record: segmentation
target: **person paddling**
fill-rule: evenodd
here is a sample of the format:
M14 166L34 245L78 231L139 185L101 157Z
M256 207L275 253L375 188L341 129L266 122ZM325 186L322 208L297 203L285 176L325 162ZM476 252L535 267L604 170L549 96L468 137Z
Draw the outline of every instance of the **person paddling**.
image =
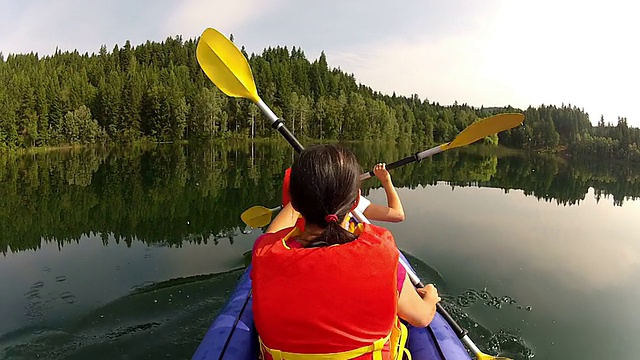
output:
M354 154L350 151L335 145L319 145L305 149L291 168L289 191L292 199L271 223L266 232L255 241L251 270L254 320L259 336L261 353L265 359L310 359L319 354L344 359L391 359L402 358L407 330L398 318L418 327L427 326L433 319L440 297L432 284L415 291L404 269L399 263L399 253L392 234L384 228L369 224L359 224L352 233L347 230L349 212L358 206L360 190L359 176L362 171ZM305 220L304 230L296 225L298 211Z
M387 206L385 206L373 203L363 196L360 196L358 206L356 209L363 213L363 215L370 220L374 220L390 222L399 222L404 221L405 216L402 204L391 179L391 175L386 169L386 163L378 163L372 168L375 175L380 181L385 191L387 202Z
M386 163L378 163L373 168L374 175L379 179L384 189L387 200L387 206L373 203L359 193L358 196L358 204L355 210L361 212L368 220L391 222L399 222L404 221L405 216L402 204L391 179L391 175L386 169ZM285 171L282 194L282 199L283 209L290 201L289 187L291 167ZM298 212L294 212L292 216L298 216L297 226L304 230L304 221ZM349 216L350 224L349 230L352 231L357 222Z

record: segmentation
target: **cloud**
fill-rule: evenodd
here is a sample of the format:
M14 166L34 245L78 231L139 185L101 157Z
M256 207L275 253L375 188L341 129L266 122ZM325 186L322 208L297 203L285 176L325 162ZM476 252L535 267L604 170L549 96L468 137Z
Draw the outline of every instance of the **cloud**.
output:
M374 89L388 93L395 92L399 95L417 94L421 97L446 104L450 104L456 101L473 105L502 105L523 101L514 95L512 84L502 83L496 79L488 64L488 58L482 54L482 47L464 36L435 40L413 41L400 41L358 48L348 52L326 52L331 65L338 65L347 72L353 72L358 80Z
M272 16L281 1L277 0L266 2L259 2L247 0L238 0L231 2L204 0L189 0L180 2L168 17L165 23L165 32L184 35L186 37L193 37L200 36L203 31L208 27L212 27L226 35L239 31L249 23L262 17Z
M90 2L79 0L62 0L54 2L36 0L25 4L21 3L7 9L4 20L10 30L0 35L0 48L6 53L25 53L33 51L42 54L52 54L57 46L62 50L72 50L77 49L81 52L96 52L103 43L109 47L115 44L123 44L128 38L134 44L143 42L148 39L159 40L163 39L162 35L158 36L158 28L159 20L164 18L162 11L167 7L161 5L162 1L154 2L137 2L127 3L123 1L101 2Z
M614 121L618 115L627 116L640 127L640 112L634 104L635 85L640 81L640 72L635 64L640 63L640 55L631 44L636 42L635 37L640 31L640 26L633 16L639 9L635 3L615 0L607 3L605 8L601 3L568 0L562 1L541 0L533 2L505 2L497 9L491 32L487 38L486 49L508 48L519 51L518 62L509 62L504 58L493 56L489 62L501 83L514 83L514 78L521 84L518 92L532 104L547 103L557 104L570 102L583 108L590 113L592 121L596 121L603 113L607 120Z
M96 52L103 43L110 48L128 39L135 45L149 40L162 41L168 36L181 35L185 38L198 37L206 27L213 27L225 34L234 34L238 44L245 45L248 51L259 53L267 46L300 46L313 61L324 50L330 64L354 74L360 82L386 93L415 94L446 104L456 101L477 106L511 105L520 107L568 103L584 108L595 122L603 113L606 120L614 122L618 116L626 116L633 125L640 126L640 111L635 104L635 84L640 83L640 54L637 50L635 35L640 33L640 23L634 20L639 4L622 0L611 0L605 4L572 0L505 1L501 0L397 3L381 0L368 0L311 2L290 0L224 2L220 0L155 0L94 2L81 0L29 1L8 0L0 3L0 21L8 31L0 32L0 49L5 53L27 52L52 53L56 49Z
M552 104L573 104L585 109L594 123L603 113L607 121L615 122L617 116L626 116L634 126L640 126L640 112L634 103L635 85L640 82L640 72L635 64L640 63L640 55L630 43L634 43L633 34L640 33L640 26L632 18L634 4L614 3L604 11L596 3L575 5L572 1L563 2L494 2L491 12L472 18L476 21L464 27L460 22L456 29L433 38L428 27L406 39L400 37L391 42L387 39L360 44L349 49L332 49L327 52L330 63L354 74L359 81L385 93L415 94L446 104L457 102L478 106L510 105L525 108L529 105Z

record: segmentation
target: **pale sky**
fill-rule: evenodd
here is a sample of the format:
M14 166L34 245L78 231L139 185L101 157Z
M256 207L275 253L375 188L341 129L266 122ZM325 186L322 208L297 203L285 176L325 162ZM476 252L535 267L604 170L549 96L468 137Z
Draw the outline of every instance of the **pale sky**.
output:
M149 40L161 41L171 35L182 35L184 39L195 38L207 27L213 27L227 35L233 33L237 44L245 46L248 52L260 53L265 46L300 46L312 62L324 49L330 65L354 74L358 81L384 93L412 94L448 105L456 101L476 106L497 106L510 105L522 108L544 104L571 104L585 109L594 124L603 113L605 121L616 122L618 116L627 117L630 124L640 128L640 69L640 22L636 20L640 5L628 0L591 1L569 0L443 0L394 2L386 0L319 1L293 0L180 0L97 1L93 0L1 0L0 5L0 50L5 54L35 51L41 54L52 54L56 49L97 52L103 43L109 50L129 39L134 46Z

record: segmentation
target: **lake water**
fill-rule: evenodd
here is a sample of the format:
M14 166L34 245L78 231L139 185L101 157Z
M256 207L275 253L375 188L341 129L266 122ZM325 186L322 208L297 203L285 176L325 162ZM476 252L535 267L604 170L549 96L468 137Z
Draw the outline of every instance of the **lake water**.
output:
M238 215L252 205L277 206L282 174L292 161L293 153L281 140L270 144L223 144L195 147L167 145L121 149L88 148L0 159L0 359L97 359L190 358L248 260L246 254L261 231L245 229ZM399 224L386 224L425 282L434 282L444 296L444 303L485 352L521 359L636 359L640 353L640 343L633 339L640 329L637 307L640 291L640 170L630 164L602 163L473 148L450 152L392 171L408 219ZM378 161L390 162L422 149L406 145L351 145L366 169ZM378 181L371 179L364 184L364 191L373 202L386 202Z

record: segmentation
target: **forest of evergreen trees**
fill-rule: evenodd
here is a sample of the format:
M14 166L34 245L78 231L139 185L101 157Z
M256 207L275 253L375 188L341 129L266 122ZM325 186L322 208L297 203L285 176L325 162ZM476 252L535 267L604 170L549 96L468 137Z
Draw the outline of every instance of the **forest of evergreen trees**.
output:
M51 56L39 57L37 53L0 56L0 153L15 148L145 140L157 142L185 140L202 141L231 137L252 138L278 136L268 126L257 108L249 100L229 98L217 90L200 69L195 57L196 40L170 37L163 42L149 42L133 48L128 40L123 47L115 46L111 52L103 45L97 54L57 51ZM357 82L354 76L329 67L324 54L311 63L300 48L277 47L265 49L261 55L247 54L261 97L287 124L297 137L321 139L410 141L428 144L451 141L456 134L478 118L501 112L522 111L514 108L476 108L456 103L446 106L420 99L415 95L410 97L385 95ZM629 127L626 118L618 118L615 124L601 122L593 127L586 112L576 106L543 106L525 109L525 125L499 135L500 143L510 147L537 150L563 149L569 153L640 161L640 129Z

